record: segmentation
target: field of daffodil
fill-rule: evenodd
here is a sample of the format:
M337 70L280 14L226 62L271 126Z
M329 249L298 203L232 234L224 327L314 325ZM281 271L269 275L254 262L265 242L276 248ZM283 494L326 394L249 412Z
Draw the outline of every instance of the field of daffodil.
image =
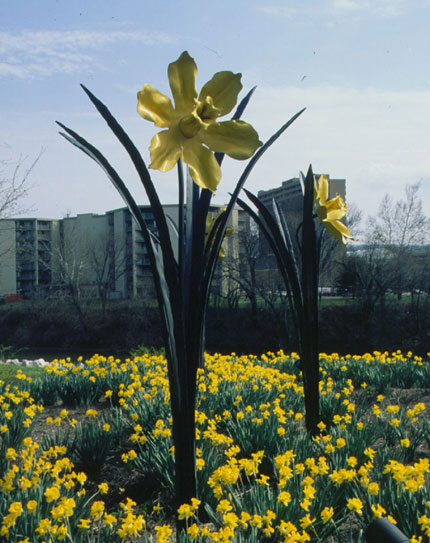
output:
M48 365L44 377L33 380L18 370L19 386L0 384L0 540L12 543L73 542L172 542L176 540L175 526L176 516L185 521L185 529L177 537L182 542L364 542L363 530L374 517L389 517L414 543L430 541L430 389L430 362L411 354L375 352L361 356L321 355L321 432L313 440L304 430L303 391L297 355L278 352L260 356L206 355L205 370L199 370L196 444L199 496L175 511L173 500L174 467L168 381L165 358L146 355L123 361L96 355L88 360L55 360Z

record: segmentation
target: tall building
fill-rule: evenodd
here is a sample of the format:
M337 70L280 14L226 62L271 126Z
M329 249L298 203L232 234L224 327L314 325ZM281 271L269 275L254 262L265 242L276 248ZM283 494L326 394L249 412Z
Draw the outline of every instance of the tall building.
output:
M141 231L126 207L109 211L102 215L83 214L58 220L30 218L18 219L0 219L0 295L19 294L27 298L58 294L63 291L73 295L89 297L129 298L146 296L153 289L151 268L147 250ZM241 209L233 209L228 225L233 228L233 235L225 239L224 246L228 258L240 258L239 232L250 226L247 215ZM164 205L164 210L169 219L168 223L174 249L176 245L174 224L178 223L179 214L178 205ZM150 206L140 206L149 229L156 233L156 225ZM217 214L222 206L211 206L211 212Z

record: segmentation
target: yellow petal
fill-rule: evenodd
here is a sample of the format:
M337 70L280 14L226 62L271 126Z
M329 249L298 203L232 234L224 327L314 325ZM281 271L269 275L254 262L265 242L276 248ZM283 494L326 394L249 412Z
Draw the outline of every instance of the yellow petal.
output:
M342 235L348 238L353 239L353 238L349 230L346 225L342 222L338 220L334 220L336 221L333 221L333 225L340 231Z
M195 110L196 113L203 122L209 123L217 119L221 115L221 111L214 106L213 100L210 96L206 96L203 101L198 101L197 106Z
M345 244L347 238L353 239L348 229L345 224L338 220L336 220L331 222L327 221L323 221L323 226L338 240Z
M344 210L340 209L334 209L330 210L327 210L327 213L325 219L328 221L333 222L333 221L342 219L345 215L346 213Z
M328 213L332 211L338 210L343 212L345 215L347 211L347 207L346 204L340 195L336 195L335 197L329 200L328 200L323 204L326 208Z
M257 148L262 145L258 138L258 134L251 125L242 121L227 121L219 123L212 123L205 131L201 131L199 136L203 142L215 152L222 152L227 154L231 157L237 159L246 159L253 155Z
M178 124L178 127L184 137L188 139L193 137L197 135L197 134L204 125L203 123L196 113L192 113L181 118Z
M157 169L161 171L167 171L173 168L177 162L181 153L181 142L179 138L175 137L175 132L171 130L166 130L156 134L152 139L149 147L151 159L151 163L149 167L153 169Z
M195 81L197 73L197 67L193 58L185 50L176 61L168 65L168 75L170 86L174 100L176 111L182 114L191 112L194 106L194 101L197 96L197 92L195 86Z
M137 112L145 119L154 122L157 127L167 127L174 116L174 110L170 99L148 84L145 84L140 92L138 92L138 101Z
M345 238L344 238L340 232L331 222L323 221L322 223L329 233L339 241L340 241L345 244L346 242Z
M317 192L317 196L321 202L319 203L323 203L328 199L329 191L328 179L327 178L323 173L319 178L319 186Z
M346 215L347 211L347 207L345 203L339 195L327 201L320 207L325 208L326 212L326 216L324 218L328 220L328 221L332 221L342 219Z
M196 138L188 141L184 148L182 155L183 160L188 164L191 176L194 182L201 187L215 192L221 178L221 170L212 152L201 144Z
M209 95L213 100L214 106L220 110L220 116L224 115L230 112L236 104L238 95L242 88L241 79L241 74L234 74L229 71L223 71L215 74L202 88L199 95L199 101L203 101Z

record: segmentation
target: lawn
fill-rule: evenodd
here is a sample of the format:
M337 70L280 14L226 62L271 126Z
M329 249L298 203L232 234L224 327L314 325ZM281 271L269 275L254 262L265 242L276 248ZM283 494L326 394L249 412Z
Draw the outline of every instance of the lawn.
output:
M15 365L10 364L0 363L0 381L2 381L6 384L16 385L20 381L17 377L17 370L21 368L21 372L28 377L35 379L42 377L45 375L44 369L37 367L23 367L19 368Z
M197 467L199 494L195 500L179 508L179 516L185 520L186 528L179 536L180 541L201 542L364 542L364 529L374 517L389 517L414 543L430 541L430 425L428 417L430 406L430 362L408 353L375 353L358 356L321 355L321 413L320 434L312 440L304 430L303 391L297 354L269 353L261 357L206 355L206 367L198 374L197 439ZM26 368L10 381L17 367L0 366L7 381L0 386L0 489L0 536L11 543L56 541L87 542L164 542L177 540L174 528L177 512L173 505L174 467L166 360L160 355L147 355L123 360L96 355L88 360L57 359L42 372Z

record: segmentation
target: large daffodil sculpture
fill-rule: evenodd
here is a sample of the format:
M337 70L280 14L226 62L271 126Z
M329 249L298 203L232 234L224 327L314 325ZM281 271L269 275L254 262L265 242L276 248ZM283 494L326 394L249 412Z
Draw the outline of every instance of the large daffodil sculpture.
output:
M217 261L225 255L222 246L224 238L232 232L227 222L244 184L256 163L264 153L297 118L304 110L299 111L262 145L255 130L240 118L252 94L253 89L240 102L230 120L219 122L218 118L231 112L235 105L241 88L240 75L227 71L218 72L206 83L198 95L195 86L197 67L190 55L186 51L167 68L174 102L146 83L138 94L138 112L144 118L151 121L162 130L152 138L150 146L151 168L167 171L177 165L178 177L178 219L176 223L166 215L147 166L140 152L106 106L87 89L82 87L96 108L127 152L146 191L156 226L156 232L149 229L143 213L121 177L105 156L94 146L73 130L60 123L63 136L101 166L125 202L142 233L149 259L158 301L168 368L175 460L175 490L177 506L188 502L197 495L196 479L195 422L197 372L203 365L205 322L210 289ZM215 215L211 200L221 178L220 166L225 154L236 159L249 159L233 190L227 206ZM185 178L182 165L186 162L189 174Z
M138 112L145 119L153 122L156 126L164 129L153 137L150 146L151 163L150 168L167 171L173 168L180 158L188 165L192 179L197 185L215 192L221 177L221 170L213 152L224 153L235 159L249 159L261 145L257 133L251 125L239 120L230 120L218 123L218 118L231 112L237 101L238 95L242 88L241 75L226 71L218 72L202 88L198 96L196 89L197 66L193 58L185 50L176 61L168 65L169 82L174 101L174 106L169 98L147 83L138 94Z
M329 180L323 173L318 180L315 177L314 186L314 204L315 212L325 229L339 241L345 244L347 239L353 239L346 225L340 220L347 214L347 206L341 196L337 195L333 198L329 199Z

